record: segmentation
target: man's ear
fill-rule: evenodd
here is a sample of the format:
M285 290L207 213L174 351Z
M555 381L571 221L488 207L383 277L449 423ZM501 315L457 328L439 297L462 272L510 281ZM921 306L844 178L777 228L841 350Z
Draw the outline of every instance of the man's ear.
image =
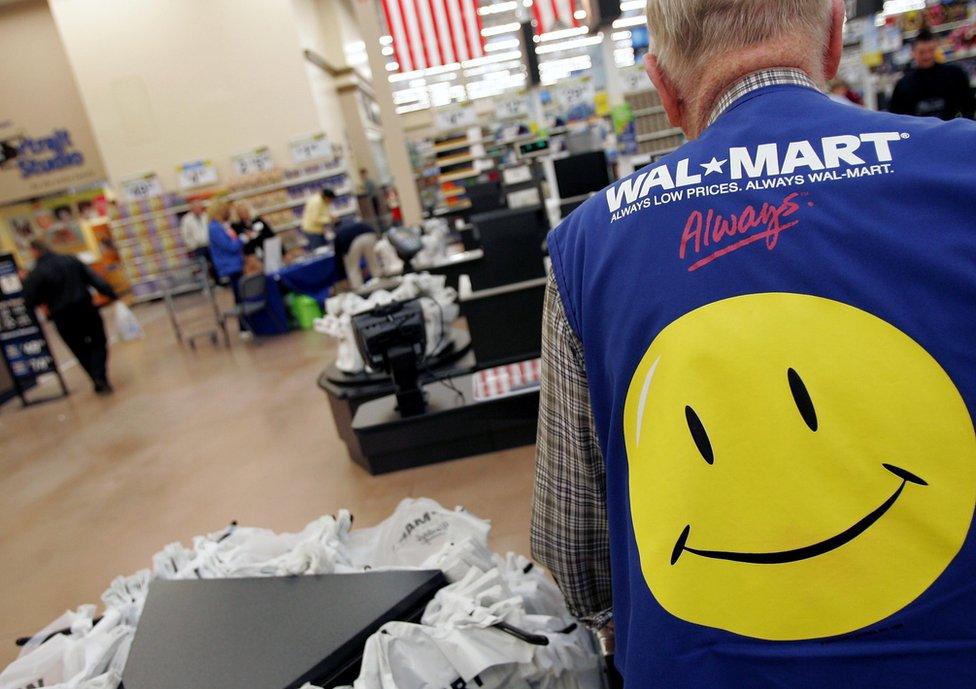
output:
M645 69L651 81L657 89L669 120L672 125L684 129L685 114L682 102L668 75L661 68L656 57L648 52L644 57Z
M824 78L828 81L834 78L838 71L843 52L843 30L846 13L845 0L833 0L832 5L830 31L824 58Z

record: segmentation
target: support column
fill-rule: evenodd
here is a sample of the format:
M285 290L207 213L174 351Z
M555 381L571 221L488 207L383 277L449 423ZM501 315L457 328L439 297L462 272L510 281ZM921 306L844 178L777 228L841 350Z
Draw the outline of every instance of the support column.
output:
M418 188L408 153L405 136L396 113L392 92L387 76L386 59L382 54L379 39L383 33L377 10L376 0L354 0L356 17L365 44L373 77L373 88L383 124L383 142L393 178L399 197L401 212L405 224L416 224L422 220L422 210Z

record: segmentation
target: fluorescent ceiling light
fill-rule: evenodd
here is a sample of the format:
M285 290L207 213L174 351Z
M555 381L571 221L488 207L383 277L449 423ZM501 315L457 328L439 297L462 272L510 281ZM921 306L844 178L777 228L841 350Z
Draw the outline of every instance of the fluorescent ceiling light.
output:
M489 64L521 58L521 51L511 51L464 61L461 65L466 68L485 64Z
M379 40L381 45L390 45L394 42L392 36L388 35L382 35Z
M594 36L588 37L582 37L541 46L535 48L536 54L545 54L597 45L602 42L603 34L599 33Z
M623 18L615 20L612 24L612 29L618 29L638 26L646 24L646 18L643 14L631 17Z
M388 62L386 65L386 70L389 71L395 71L399 69L399 63L398 63L394 61L392 62Z
M588 27L582 26L580 27L576 27L552 31L544 33L539 36L540 42L545 42L578 36L587 34L589 30Z
M635 10L644 10L646 7L646 0L621 0L620 5L620 11L625 12Z
M520 45L520 41L517 39L508 39L506 40L496 41L486 44L485 49L486 52L496 52L506 50L518 49Z
M895 15L915 10L921 10L925 9L927 3L923 0L885 0L882 13L885 16Z
M518 2L514 0L506 2L499 2L491 5L483 6L478 9L478 14L483 16L508 12L516 10L518 6Z
M481 35L484 37L488 37L510 33L518 32L520 28L520 23L515 22L503 24L481 29Z
M381 49L381 54L385 56L389 56L394 54L394 50L392 46L386 46Z
M423 70L415 70L410 72L406 72L390 76L388 81L393 82L406 81L411 79L456 71L461 67L457 62L452 64L434 67Z
M582 20L586 18L587 14L585 10L576 10L574 13L574 18L578 20Z
M623 31L619 31L611 33L611 39L614 41L627 40L632 38L632 32L628 30Z

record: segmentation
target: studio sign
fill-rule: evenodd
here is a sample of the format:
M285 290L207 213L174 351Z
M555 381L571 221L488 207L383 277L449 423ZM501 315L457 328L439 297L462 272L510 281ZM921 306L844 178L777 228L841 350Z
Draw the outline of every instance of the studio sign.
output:
M81 166L86 160L81 152L74 150L70 132L66 129L55 129L50 136L32 138L21 136L8 138L0 141L0 169L9 169L16 165L22 178L26 179L36 175L54 172L65 168Z

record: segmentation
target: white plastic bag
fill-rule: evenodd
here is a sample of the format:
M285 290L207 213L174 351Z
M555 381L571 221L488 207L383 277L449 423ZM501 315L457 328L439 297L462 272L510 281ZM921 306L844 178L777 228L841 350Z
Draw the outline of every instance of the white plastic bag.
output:
M130 341L143 337L143 331L137 319L131 309L121 300L116 300L114 307L114 316L117 335L120 341Z
M114 670L120 671L125 658L117 662L117 656L128 653L128 647L135 629L121 623L121 615L111 610L106 612L102 620L84 634L60 634L53 637L28 654L20 657L0 673L0 689L23 689L28 686L49 687L64 685L65 689L81 689L86 683Z
M436 628L393 621L383 627L366 642L360 675L353 684L353 689L429 689L447 687L493 689L529 689L528 685L518 678L517 664L531 660L531 651L525 643L497 630L469 628L465 630Z
M481 550L487 553L487 539L491 528L489 522L475 517L461 508L448 510L435 501L427 498L407 498L400 503L392 515L375 527L353 531L349 536L349 551L354 565L368 567L435 567L451 557L451 553L463 548L470 552Z

